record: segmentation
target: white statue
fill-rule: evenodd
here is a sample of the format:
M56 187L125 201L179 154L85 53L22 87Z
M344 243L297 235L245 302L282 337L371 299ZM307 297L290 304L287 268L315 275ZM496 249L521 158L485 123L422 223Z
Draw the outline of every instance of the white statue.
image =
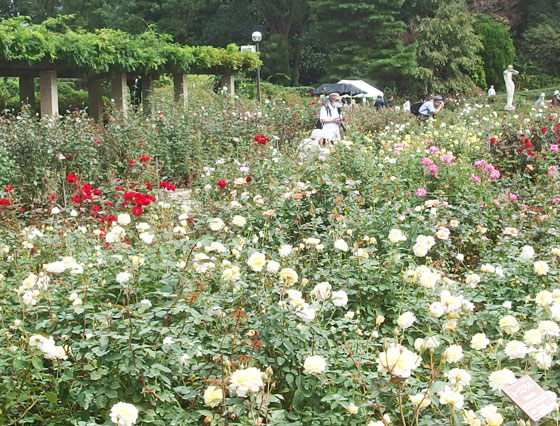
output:
M513 69L513 65L508 65L507 69L503 71L505 83L507 95L506 107L505 105L504 110L511 110L509 111L515 110L515 106L513 106L513 100L515 89L515 85L511 76L519 74L519 72Z

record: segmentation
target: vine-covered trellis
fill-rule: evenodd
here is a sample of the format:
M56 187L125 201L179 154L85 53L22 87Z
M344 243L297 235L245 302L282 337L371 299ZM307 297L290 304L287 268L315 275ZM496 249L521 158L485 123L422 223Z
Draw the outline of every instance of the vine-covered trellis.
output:
M187 46L174 43L169 35L163 35L151 30L136 35L113 29L99 29L93 32L72 28L68 23L72 17L61 16L47 19L42 24L32 24L27 16L0 20L0 76L20 78L20 95L22 102L32 102L34 97L34 78L40 77L41 116L59 114L56 87L57 78L87 78L89 82L89 111L91 116L97 119L102 118L101 89L101 80L111 79L112 96L118 109L126 113L127 80L138 78L141 82L144 110L149 113L151 108L150 95L153 90L153 80L163 73L172 74L175 85L175 101L186 102L186 73L221 75L232 95L234 89L233 76L239 71L256 69L259 64L258 56L252 52L241 52L234 43L222 49L206 46Z

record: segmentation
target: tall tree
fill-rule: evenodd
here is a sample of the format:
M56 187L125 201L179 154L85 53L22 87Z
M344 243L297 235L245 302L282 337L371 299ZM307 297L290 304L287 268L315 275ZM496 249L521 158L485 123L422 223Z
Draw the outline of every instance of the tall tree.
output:
M483 47L473 28L474 18L468 11L464 2L460 0L455 0L441 5L433 18L421 18L417 24L418 52L417 60L419 65L416 82L420 86L417 90L425 92L465 92L473 89L478 85L485 85L483 62L479 54Z
M343 78L356 77L369 79L379 85L396 84L401 76L412 74L415 68L415 44L405 46L399 37L405 30L406 24L397 18L404 0L352 0L342 2L338 0L314 0L309 2L321 25L316 25L315 37L328 52L327 67L327 77L332 80Z
M483 47L480 54L483 60L486 80L487 85L495 85L498 87L504 87L504 82L502 73L507 65L512 64L515 56L515 51L512 39L506 27L492 18L491 16L484 14L479 14L476 19L475 31L483 45Z
M264 73L272 76L286 76L293 86L299 83L302 43L303 37L307 30L310 10L307 0L253 0L258 6L266 21L270 37L263 45L263 60L265 64ZM281 77L280 80L276 79L277 82L285 79Z

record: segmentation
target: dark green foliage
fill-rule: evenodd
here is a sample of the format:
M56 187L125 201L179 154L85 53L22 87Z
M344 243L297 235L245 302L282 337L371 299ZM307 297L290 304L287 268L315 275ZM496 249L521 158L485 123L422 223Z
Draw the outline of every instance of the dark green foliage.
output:
M474 19L462 1L441 5L433 18L423 18L418 21L418 67L416 83L419 84L418 91L423 93L438 92L463 92L473 90L476 86L485 84L483 63L479 54L483 46L473 30Z
M560 33L556 24L552 25L546 23L542 23L530 28L524 33L523 40L521 45L523 50L524 56L529 62L534 71L550 74L556 76L560 76L560 57L559 53L560 45Z
M289 62L289 48L288 43L284 36L280 34L272 34L267 41L262 52L263 68L262 67L263 78L270 82L285 85L289 84L291 82Z
M512 39L504 25L496 21L488 15L480 14L477 18L475 25L475 33L483 44L483 48L480 54L484 62L484 69L486 77L486 83L488 86L493 85L496 87L504 87L503 75L502 72L509 64L512 64L515 56L515 50Z
M191 47L172 43L170 36L159 34L152 30L147 31L135 36L121 31L106 29L97 30L92 34L81 29L72 30L68 24L72 17L68 16L47 19L41 24L28 24L26 17L8 19L0 21L0 59L8 61L20 61L35 62L48 61L70 66L86 75L95 75L103 73L136 72L144 74L152 72L164 72L209 71L219 73L256 68L259 61L253 52L242 52L233 44L221 49L204 46Z
M398 14L404 1L352 1L342 2L334 0L317 0L310 3L318 18L320 24L316 26L316 38L328 51L326 67L327 73L326 79L334 80L343 78L358 77L369 79L380 85L388 84L398 81L400 77L413 74L415 66L415 45L404 46L399 37L404 31L406 27L405 23L398 20Z

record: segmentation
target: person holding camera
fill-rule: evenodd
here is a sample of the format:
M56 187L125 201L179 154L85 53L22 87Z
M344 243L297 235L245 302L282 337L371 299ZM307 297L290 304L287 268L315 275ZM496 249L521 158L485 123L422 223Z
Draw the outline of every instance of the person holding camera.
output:
M443 109L444 105L443 100L441 96L435 96L430 100L423 103L419 110L419 117L425 119L432 115L437 115Z
M321 107L319 118L325 138L331 141L336 139L340 139L340 127L342 123L341 104L340 106L341 97L339 93L330 93L327 104Z

